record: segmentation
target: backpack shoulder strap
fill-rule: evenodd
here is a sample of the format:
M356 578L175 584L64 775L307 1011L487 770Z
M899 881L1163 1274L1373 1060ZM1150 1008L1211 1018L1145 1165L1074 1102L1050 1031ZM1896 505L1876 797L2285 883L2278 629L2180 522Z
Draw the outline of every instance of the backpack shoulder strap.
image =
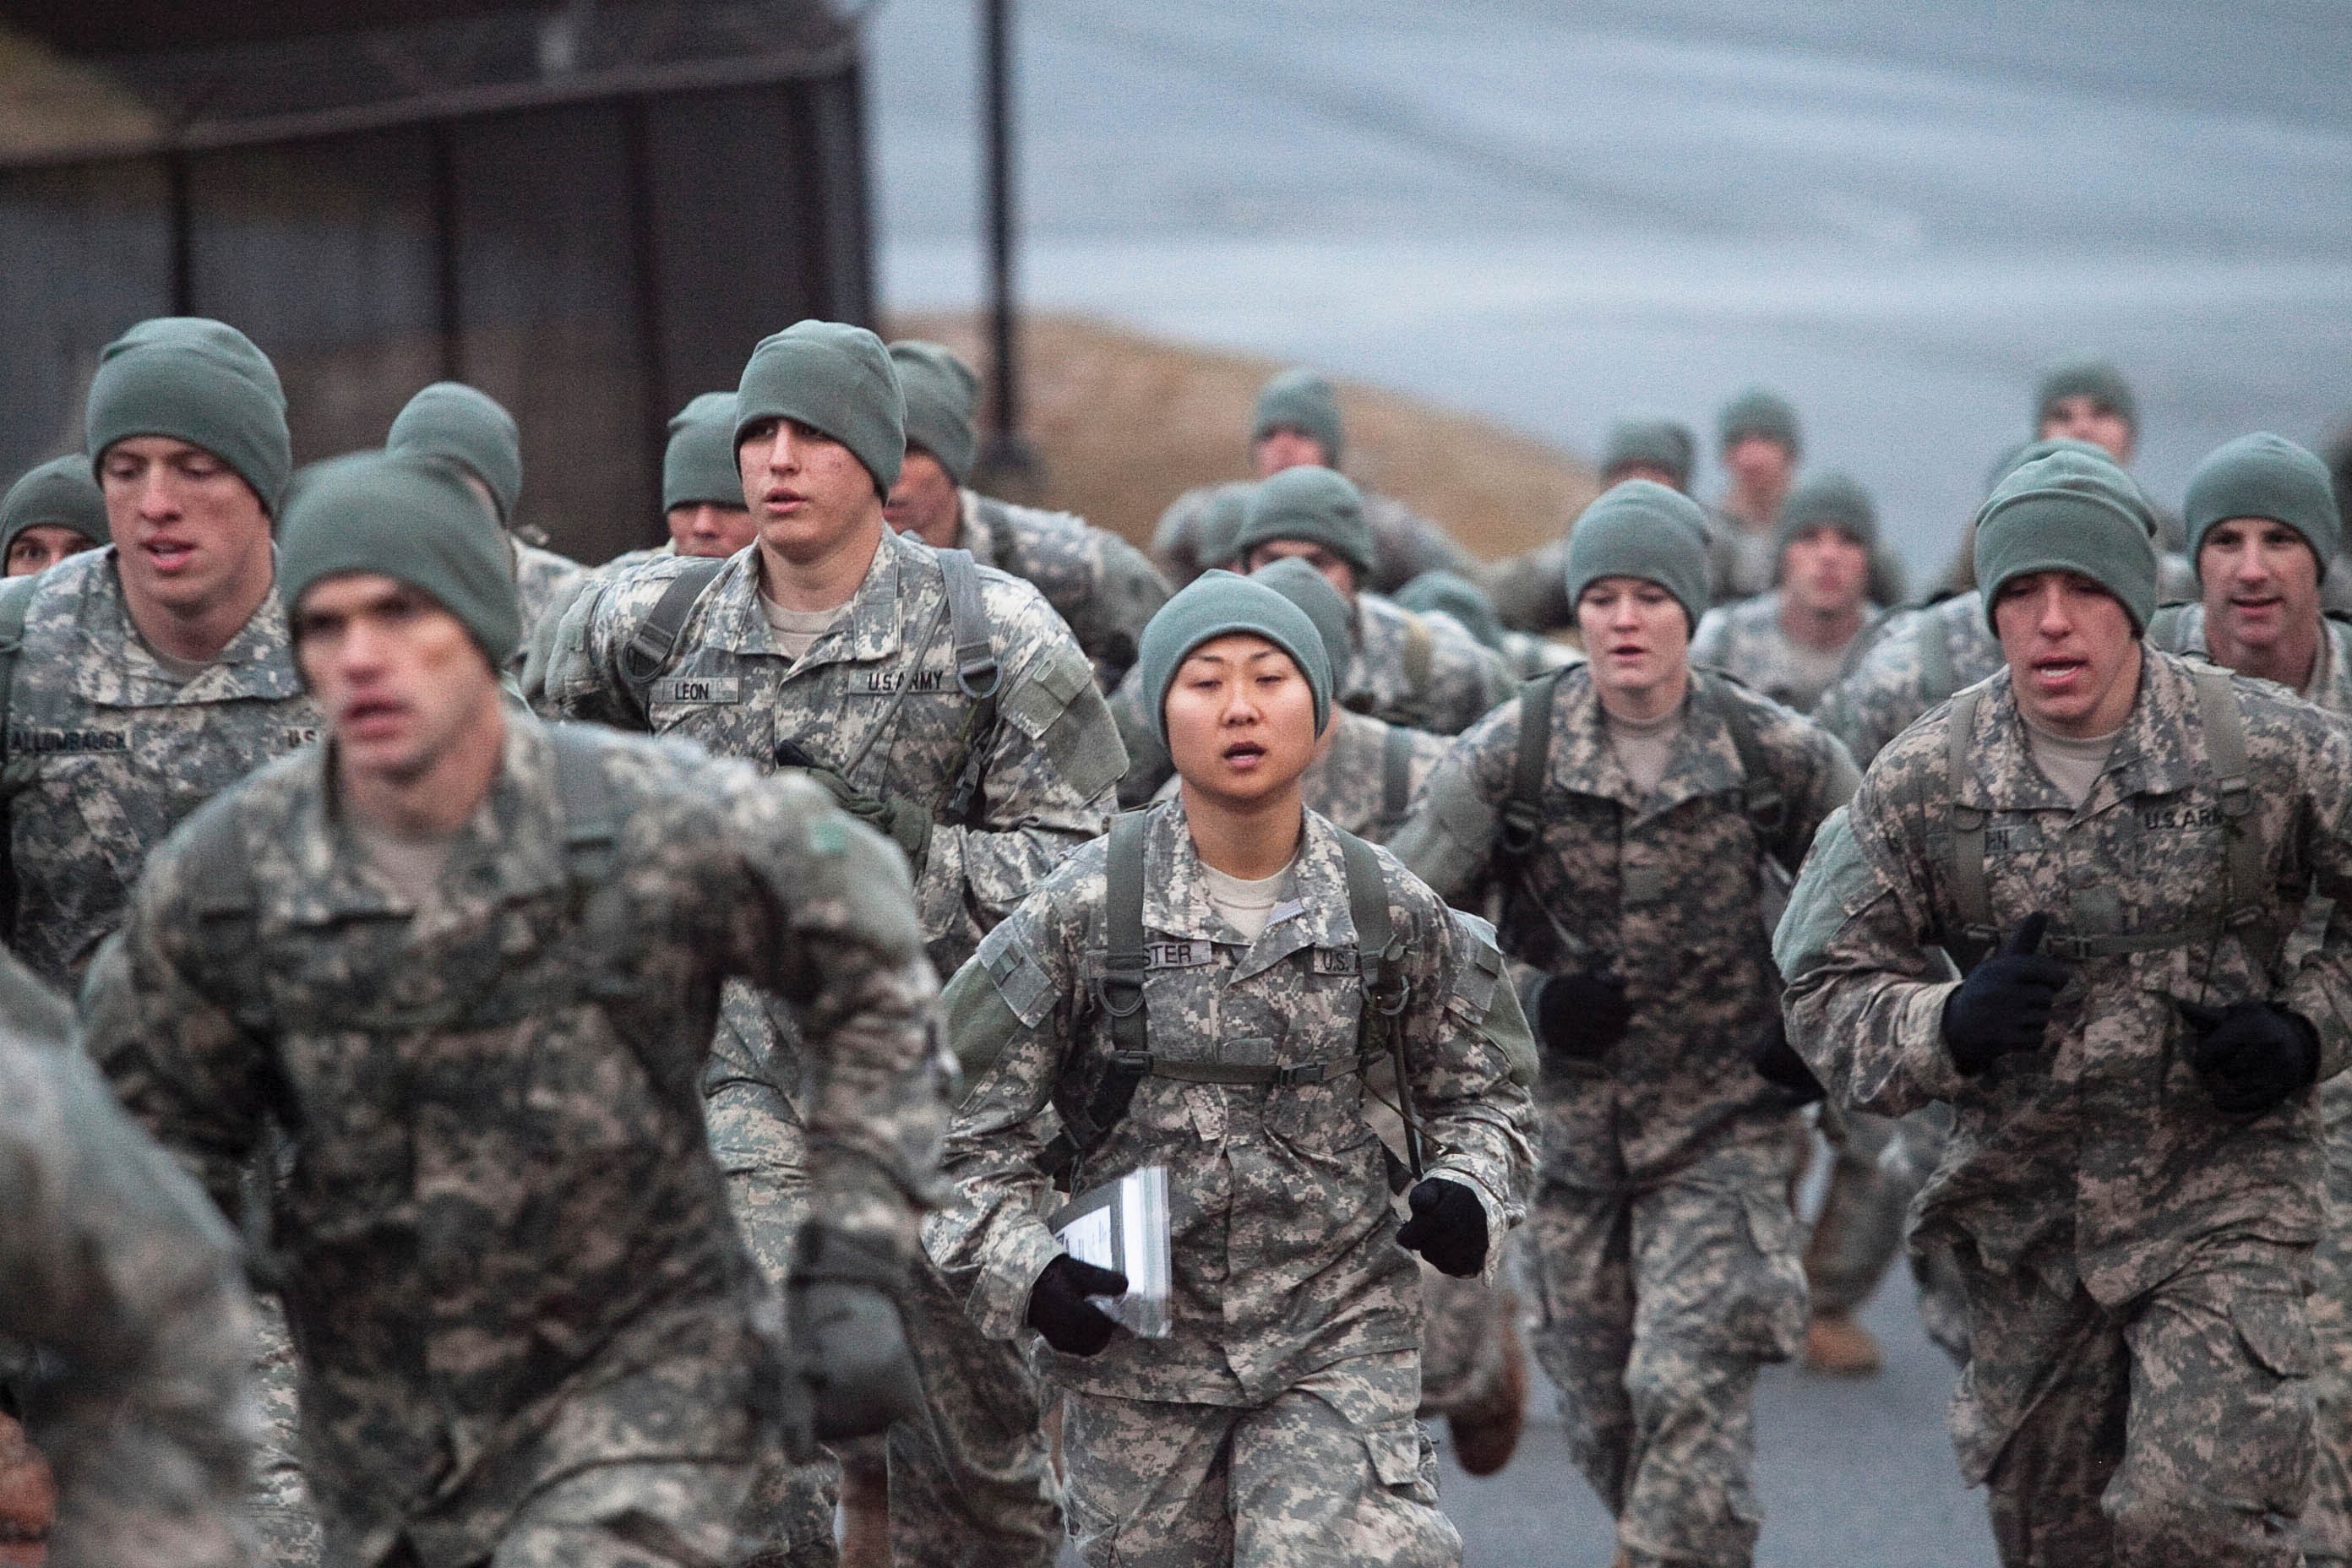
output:
M972 818L995 730L1002 672L994 651L992 624L986 609L974 557L961 549L937 550L946 594L958 686L972 701L964 733L964 757L943 812L943 819L951 824L967 824Z
M1791 871L1790 847L1785 843L1791 816L1785 793L1766 758L1751 715L1730 687L1730 682L1711 671L1694 669L1693 676L1701 698L1723 721L1737 752L1743 774L1742 794L1743 810L1764 848Z
M2259 920L2267 911L2263 885L2264 846L2252 826L2254 810L2242 714L2229 669L2221 666L2192 665L2189 670L2197 694L2205 742L2206 758L2224 820L2225 859L2224 910L2233 925Z
M1948 716L1948 880L1961 927L1955 938L1960 948L1950 954L1965 973L1998 937L1992 920L1986 862L1986 812L1960 803L1959 795L1971 773L1972 731L1986 689L1977 684L1954 695Z
M1406 615L1406 639L1402 654L1402 664L1412 702L1417 710L1423 706L1431 685L1433 668L1435 644L1434 634L1425 619L1418 614Z
M1149 1028L1143 984L1147 960L1142 918L1146 812L1119 813L1110 818L1106 854L1105 973L1097 988L1097 999L1106 1017L1113 1048L1111 1061L1084 1106L1056 1099L1064 1125L1039 1162L1058 1184L1068 1186L1073 1170L1126 1114L1139 1084L1150 1072Z
M1392 1062L1399 1114L1405 1129L1406 1168L1397 1170L1391 1155L1391 1188L1401 1191L1407 1181L1419 1182L1424 1173L1423 1142L1412 1094L1401 1022L1411 994L1397 972L1404 949L1396 937L1390 911L1387 889L1376 853L1362 838L1337 829L1357 944L1361 1007L1359 1032L1359 1062L1365 1067L1385 1055Z
M29 612L29 605L40 577L37 574L8 580L0 588L0 761L6 756L14 676Z
M642 708L654 683L674 657L681 634L696 605L727 563L723 559L698 559L680 570L670 581L644 620L638 626L618 656L619 675Z
M1916 632L1927 705L1931 707L1950 698L1958 689L1957 668L1950 640L1950 631L1941 616L1923 614Z
M1383 737L1381 823L1385 830L1403 822L1411 801L1411 766L1414 732L1402 726L1390 725Z
M1549 670L1523 683L1520 689L1518 745L1511 793L1498 814L1496 844L1506 854L1522 857L1532 851L1539 835L1543 819L1542 790L1549 765L1553 698L1564 670L1564 667Z

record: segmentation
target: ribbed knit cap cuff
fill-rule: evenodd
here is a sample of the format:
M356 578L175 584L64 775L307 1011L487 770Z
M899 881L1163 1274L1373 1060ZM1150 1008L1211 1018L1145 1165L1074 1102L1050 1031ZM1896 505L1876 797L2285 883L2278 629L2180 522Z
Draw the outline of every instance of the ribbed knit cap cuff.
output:
M1648 479L1625 480L1607 490L1577 519L1570 532L1566 576L1569 603L1573 607L1592 582L1622 575L1654 582L1672 595L1685 610L1694 630L1711 601L1706 517L1696 502L1680 492Z
M740 447L746 430L767 419L792 419L845 446L870 472L880 492L887 493L898 479L905 447L906 407L898 378L881 340L867 330L845 323L804 320L760 342L745 366L738 388L734 445Z
M1727 449L1744 437L1760 437L1780 443L1793 457L1801 451L1801 427L1795 409L1786 399L1764 387L1754 387L1742 392L1725 405L1718 415L1718 448Z
M1626 467L1635 464L1661 468L1675 476L1675 489L1687 489L1696 459L1696 441L1691 430L1678 422L1662 418L1622 421L1612 426L1604 441L1600 468L1604 479Z
M1307 562L1295 557L1275 561L1249 574L1249 578L1276 591L1303 612L1318 630L1332 678L1348 668L1354 658L1353 611L1337 589Z
M1155 731L1166 744L1165 700L1181 665L1192 651L1213 638L1238 632L1263 637L1287 654L1307 679L1313 694L1315 731L1318 737L1328 725L1333 679L1321 635L1308 616L1287 598L1265 584L1219 569L1205 573L1168 600L1152 617L1139 639L1138 662L1128 679L1140 680L1152 700L1151 713Z
M2314 550L2323 576L2342 548L2342 524L2327 467L2315 453L2275 435L2263 431L2236 438L2209 455L2191 475L2183 509L2193 563L2209 531L2219 523L2236 518L2266 518L2295 530Z
M1259 544L1283 541L1316 542L1355 567L1360 577L1370 570L1374 558L1374 541L1363 513L1360 493L1350 480L1328 468L1300 466L1282 470L1257 484L1251 493L1241 529L1232 546L1234 559L1242 560Z
M103 494L92 478L90 461L79 456L65 456L40 464L17 479L0 500L0 564L18 535L30 527L46 524L68 528L96 545L104 545L111 539Z
M2046 571L2070 571L2098 584L2121 604L2143 633L2158 600L2158 560L2144 500L2135 484L2113 463L2069 451L2057 453L2020 467L1996 488L1975 519L1974 567L1989 627L1996 631L1993 610L2004 584L2016 577Z
M669 421L663 468L663 510L708 503L740 509L746 506L735 441L737 398L732 392L711 392L698 395Z
M1277 374L1263 385L1256 401L1252 429L1253 445L1278 427L1294 428L1312 437L1323 447L1326 465L1336 467L1342 459L1344 449L1344 426L1335 389L1326 378L1304 368L1292 368Z
M421 389L400 412L386 436L385 449L455 461L472 472L491 491L500 524L513 523L524 479L518 425L506 408L486 394L463 383L440 382Z
M2106 360L2082 354L2061 362L2045 371L2036 388L2035 426L2049 417L2054 404L2069 396L2088 396L2109 406L2129 425L2137 428L2137 405L2134 393L2117 367Z
M271 362L239 331L222 322L203 318L173 317L143 321L103 350L85 405L86 453L93 472L109 446L142 435L182 440L213 453L243 479L268 514L277 514L292 465L284 393Z
M919 447L931 455L959 487L967 481L978 456L974 416L979 387L978 377L970 366L942 344L916 339L891 343L888 350L906 401L905 438L908 447Z
M1875 550L1879 538L1876 509L1867 490L1849 475L1829 471L1812 478L1790 493L1775 528L1774 553L1776 560L1793 540L1810 529L1825 526L1836 528L1866 550Z
M302 595L324 578L348 574L378 574L406 584L432 598L467 628L495 668L502 668L520 641L520 614L509 543L455 469L443 460L411 453L363 452L306 468L279 530L278 590L290 619L298 622Z
M1468 630L1475 638L1490 648L1500 648L1504 628L1491 599L1479 586L1457 574L1439 568L1420 574L1402 586L1393 596L1395 603L1413 612L1434 611L1448 615Z

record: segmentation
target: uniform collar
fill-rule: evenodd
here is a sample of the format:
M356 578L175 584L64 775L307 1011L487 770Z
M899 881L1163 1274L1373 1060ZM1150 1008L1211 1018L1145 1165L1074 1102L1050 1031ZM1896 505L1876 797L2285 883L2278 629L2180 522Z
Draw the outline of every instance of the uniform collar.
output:
M1327 819L1308 810L1297 855L1291 865L1291 892L1255 942L1248 945L1231 978L1246 979L1305 948L1347 948L1356 942L1338 831ZM1145 892L1142 913L1145 928L1172 936L1243 946L1242 934L1217 914L1209 900L1203 868L1193 845L1181 795L1153 807L1145 837Z
M1695 671L1682 708L1682 722L1667 766L1655 790L1643 796L1621 765L1607 733L1607 719L1588 668L1580 665L1562 676L1554 700L1554 773L1570 791L1612 800L1626 810L1633 825L1667 813L1688 800L1739 789L1745 781L1736 745L1713 704L1698 699L1700 676Z
M90 702L106 706L152 707L249 699L279 700L299 696L303 689L292 654L289 624L274 585L249 619L208 667L184 684L171 678L131 622L115 564L117 549L110 544L52 570L74 566L79 576L58 583L59 589L79 594L78 620L83 649L72 662L75 694Z
M903 644L901 586L912 584L925 570L937 576L936 558L928 546L904 538L886 523L870 568L841 616L808 649L795 668L812 668L837 662L872 662L895 657ZM754 542L730 557L707 593L705 635L709 643L731 652L785 658L760 604L758 544Z
M2185 661L2143 645L2143 668L2133 707L2080 814L2088 816L2135 795L2172 794L2190 786L2198 775L2197 763L2188 745L2198 701L2192 677ZM2010 673L2005 668L1985 683L1986 700L1979 702L1956 796L1958 803L1988 810L2053 810L2074 813L2077 809L2032 760L2028 733L2017 707Z

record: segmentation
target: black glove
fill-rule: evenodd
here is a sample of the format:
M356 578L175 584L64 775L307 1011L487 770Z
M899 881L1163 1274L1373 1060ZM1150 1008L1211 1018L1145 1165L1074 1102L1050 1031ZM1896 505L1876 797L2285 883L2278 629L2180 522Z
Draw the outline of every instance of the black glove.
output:
M1090 1296L1116 1297L1126 1293L1129 1283L1123 1274L1079 1261L1064 1252L1050 1261L1033 1285L1025 1313L1027 1322L1057 1352L1082 1357L1096 1355L1107 1346L1118 1324L1087 1298Z
M1482 1271L1489 1239L1484 1210L1475 1194L1461 1183L1433 1176L1417 1184L1408 1195L1412 1215L1398 1230L1396 1240L1401 1247L1418 1253L1445 1275L1468 1279Z
M2175 1004L2198 1037L2190 1060L2219 1108L2228 1113L2251 1116L2265 1112L2315 1081L2321 1055L2314 1026L2302 1016L2263 1001L2242 1001L2221 1009L2186 1003Z
M1784 1102L1792 1110L1824 1099L1825 1087L1789 1042L1783 1018L1777 1014L1749 1046L1748 1058L1754 1071L1778 1089Z
M794 1386L788 1391L786 1409L800 1409L814 1442L838 1442L882 1432L895 1422L921 1415L926 1405L898 1302L907 1287L905 1264L878 1241L850 1236L813 1219L797 1235L784 1297L784 1315Z
M1599 1057L1623 1037L1632 1016L1623 979L1607 972L1584 972L1544 976L1536 979L1523 1001L1537 1037L1546 1051L1570 1060L1589 1061Z
M2003 1055L2041 1049L2056 995L2070 977L2064 963L2036 952L2050 921L2045 912L2029 914L1995 954L1980 963L1946 1000L1940 1026L1949 1054L1961 1074L1973 1077Z

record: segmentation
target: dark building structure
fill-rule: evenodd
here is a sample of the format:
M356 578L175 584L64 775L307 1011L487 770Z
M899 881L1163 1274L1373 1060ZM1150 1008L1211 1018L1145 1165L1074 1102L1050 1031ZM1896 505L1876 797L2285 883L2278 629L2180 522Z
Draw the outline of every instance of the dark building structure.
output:
M658 480L665 420L695 393L731 386L755 340L807 314L866 322L875 313L856 20L817 0L581 0L550 10L471 0L109 0L105 5L0 0L0 480L79 443L81 398L99 349L133 321L164 312L213 315L239 326L273 356L286 383L298 461L376 443L406 397L435 378L469 380L505 402L521 421L527 476L521 519L590 562L659 538Z

